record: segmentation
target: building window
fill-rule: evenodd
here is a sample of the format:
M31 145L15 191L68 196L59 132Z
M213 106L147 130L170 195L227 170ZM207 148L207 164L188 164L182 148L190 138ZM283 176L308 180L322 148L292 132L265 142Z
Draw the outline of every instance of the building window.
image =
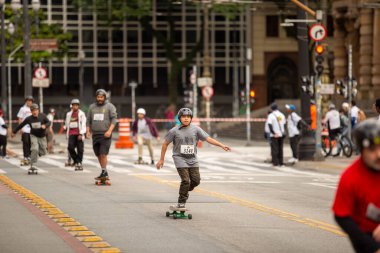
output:
M268 15L270 16L266 16L266 36L269 37L278 37L279 35L279 17L276 15Z

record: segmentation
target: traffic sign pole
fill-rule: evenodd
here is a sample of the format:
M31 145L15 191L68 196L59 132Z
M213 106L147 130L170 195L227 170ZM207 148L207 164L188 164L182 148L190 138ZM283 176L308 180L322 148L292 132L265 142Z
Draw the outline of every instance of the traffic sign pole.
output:
M193 87L193 112L194 118L197 118L198 98L198 92L197 75L197 69L195 65L194 64L192 71L192 73L190 77L190 82L192 83Z

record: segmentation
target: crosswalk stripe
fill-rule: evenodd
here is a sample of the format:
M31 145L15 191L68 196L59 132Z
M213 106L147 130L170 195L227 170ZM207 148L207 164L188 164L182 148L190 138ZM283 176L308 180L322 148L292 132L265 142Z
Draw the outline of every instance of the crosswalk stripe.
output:
M53 166L53 168L57 167L61 169L63 169L69 171L75 172L75 171L74 167L67 167L63 164L65 163L59 162L54 160L49 157L42 157L44 158L40 158L40 162L41 161L45 163ZM90 173L90 171L86 169L80 172L89 173Z
M11 159L6 159L5 161L25 171L28 171L30 167L31 166L20 166L20 161L17 159L9 158ZM46 173L49 172L45 170L35 166L38 170L39 173Z
M0 174L6 174L7 172L1 169L0 170Z

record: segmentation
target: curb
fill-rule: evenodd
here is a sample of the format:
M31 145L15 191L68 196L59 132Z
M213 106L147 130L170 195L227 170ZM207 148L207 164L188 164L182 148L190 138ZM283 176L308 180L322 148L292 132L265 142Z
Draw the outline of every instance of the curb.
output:
M90 250L95 253L121 253L120 249L113 247L99 236L75 220L51 203L50 203L38 195L23 187L14 182L4 175L0 175L0 181L6 186L25 199L41 211L52 220L61 227L78 240L86 247Z

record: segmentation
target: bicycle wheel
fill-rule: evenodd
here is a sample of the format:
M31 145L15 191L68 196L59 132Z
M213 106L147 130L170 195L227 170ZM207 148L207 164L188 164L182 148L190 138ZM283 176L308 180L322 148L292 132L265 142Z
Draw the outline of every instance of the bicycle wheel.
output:
M342 136L341 141L340 141L343 152L343 153L347 158L351 157L352 153L353 153L353 149L352 144L348 137L346 136Z
M321 140L323 154L326 158L327 157L331 154L332 149L332 145L331 140L329 137L330 136L323 136L322 135Z

